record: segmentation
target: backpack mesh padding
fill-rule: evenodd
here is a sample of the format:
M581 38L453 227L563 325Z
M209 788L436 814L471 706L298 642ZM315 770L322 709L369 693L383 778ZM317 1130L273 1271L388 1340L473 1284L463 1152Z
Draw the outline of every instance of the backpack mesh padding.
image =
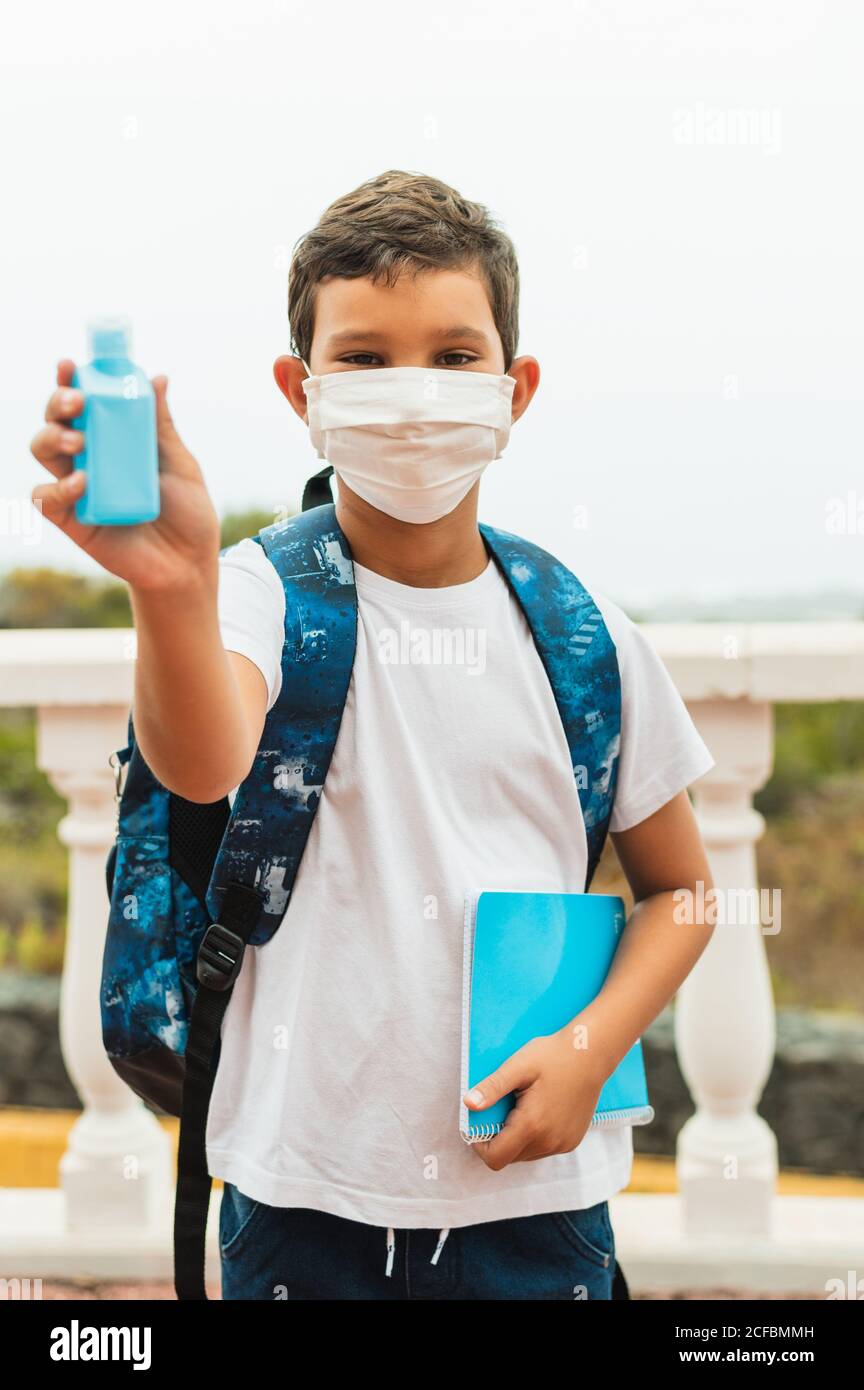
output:
M203 804L189 801L172 793L169 800L169 862L203 904L217 854L230 814L230 804L227 797L213 803Z

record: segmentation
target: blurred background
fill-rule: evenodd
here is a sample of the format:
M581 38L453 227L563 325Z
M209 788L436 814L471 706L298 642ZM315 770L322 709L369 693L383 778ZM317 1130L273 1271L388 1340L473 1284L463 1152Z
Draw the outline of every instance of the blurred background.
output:
M765 1095L786 1168L860 1177L864 1170L864 1013L860 965L864 896L864 682L864 500L862 372L861 14L854 5L799 1L573 0L528 7L510 0L446 0L434 7L258 0L128 6L94 0L79 6L35 2L8 20L0 61L5 210L0 258L3 496L0 500L0 676L9 682L0 717L0 1097L12 1116L0 1149L0 1186L21 1184L22 1168L56 1183L56 1151L21 1119L35 1108L73 1114L82 1104L56 1031L67 925L70 837L57 828L74 795L36 729L52 702L38 673L48 647L27 645L36 631L129 627L125 587L104 576L29 505L40 470L28 452L61 356L83 361L86 320L102 312L131 316L134 358L151 374L168 372L174 421L203 466L229 544L298 505L304 480L318 466L305 431L272 382L272 359L289 349L285 280L293 244L334 198L389 167L432 173L493 210L514 240L521 264L521 351L538 357L543 375L535 400L483 482L482 518L551 548L589 584L647 624L693 712L723 700L769 711L764 774L717 758L747 801L738 838L755 852L758 881L784 893L783 931L764 937L779 1041ZM655 1028L655 1077L669 1092L669 1122L637 1133L643 1150L670 1157L694 1099L682 1076L670 1012ZM761 654L782 651L785 674L760 687ZM715 677L719 659L748 666L739 684ZM813 1105L801 1111L792 1100L808 1065ZM599 886L624 889L610 853ZM765 820L758 835L745 828L751 805ZM50 678L64 684L65 656Z

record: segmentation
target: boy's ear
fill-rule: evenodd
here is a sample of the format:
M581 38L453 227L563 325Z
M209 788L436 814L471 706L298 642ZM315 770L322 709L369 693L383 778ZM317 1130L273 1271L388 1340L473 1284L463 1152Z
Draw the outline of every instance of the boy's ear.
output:
M525 412L537 389L540 378L540 367L536 358L524 355L514 360L507 374L515 378L517 384L512 397L512 419L514 423Z
M301 384L308 374L300 358L290 355L285 355L276 359L273 366L274 377L281 391L303 422L308 424L306 397Z

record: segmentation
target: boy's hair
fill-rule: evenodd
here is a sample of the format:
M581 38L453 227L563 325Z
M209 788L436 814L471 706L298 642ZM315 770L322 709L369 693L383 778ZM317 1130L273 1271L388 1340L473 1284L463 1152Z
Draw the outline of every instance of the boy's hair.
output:
M515 247L484 206L464 199L456 190L432 176L390 169L336 200L325 210L317 225L296 242L288 277L288 307L292 352L308 361L313 335L316 285L328 274L352 279L366 275L391 287L403 270L415 275L426 268L465 269L476 267L485 281L508 372L517 349L519 277Z

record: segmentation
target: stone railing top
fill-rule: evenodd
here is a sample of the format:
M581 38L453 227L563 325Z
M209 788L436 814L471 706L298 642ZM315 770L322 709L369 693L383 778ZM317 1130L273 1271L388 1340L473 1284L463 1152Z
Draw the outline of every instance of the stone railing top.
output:
M641 626L666 665L683 698L688 701L743 698L761 702L864 699L864 622L746 623L646 623ZM0 631L0 706L67 705L129 705L132 697L135 643L133 629L23 629Z
M133 629L68 629L23 629L0 631L0 706L86 705L129 705L133 697L135 634Z
M799 623L645 623L640 626L664 661L685 701L746 698L758 702L864 700L864 622L828 621Z

